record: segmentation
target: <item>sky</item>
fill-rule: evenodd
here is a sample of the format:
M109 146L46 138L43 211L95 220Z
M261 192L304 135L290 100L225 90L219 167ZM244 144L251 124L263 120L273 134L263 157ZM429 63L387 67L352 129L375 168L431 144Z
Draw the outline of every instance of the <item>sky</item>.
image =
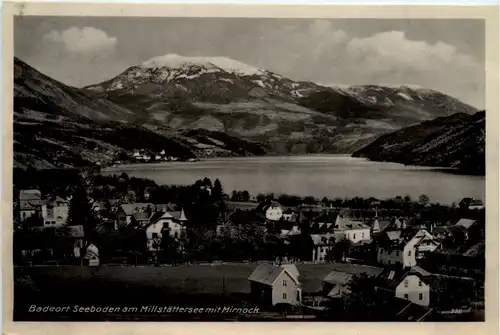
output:
M79 87L98 83L114 77L132 66L137 65L153 57L169 54L188 56L225 56L264 69L272 71L294 80L305 80L327 85L360 85L364 84L417 85L449 94L475 107L483 109L485 105L485 20L475 19L284 19L228 18L145 18L123 17L38 17L18 16L14 23L14 50L16 56L47 75L68 85Z

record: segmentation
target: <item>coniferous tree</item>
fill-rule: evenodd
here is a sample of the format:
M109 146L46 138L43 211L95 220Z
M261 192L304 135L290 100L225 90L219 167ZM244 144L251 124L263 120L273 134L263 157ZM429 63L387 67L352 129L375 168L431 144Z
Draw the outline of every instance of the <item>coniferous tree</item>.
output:
M95 216L86 191L83 186L77 187L72 195L69 205L68 222L67 220L68 225L82 225L84 228L85 237L86 236L90 237L91 234L97 226L98 222L97 218Z

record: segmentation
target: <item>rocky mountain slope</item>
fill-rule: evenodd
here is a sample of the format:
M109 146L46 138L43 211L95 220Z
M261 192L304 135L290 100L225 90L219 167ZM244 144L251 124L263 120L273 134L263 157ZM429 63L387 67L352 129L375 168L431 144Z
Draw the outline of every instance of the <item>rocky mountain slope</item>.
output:
M388 161L412 165L416 165L440 167L452 167L463 173L485 175L485 111L481 111L471 115L459 113L446 117L442 117L416 125L412 126L381 136L374 142L353 154L354 157L364 157L378 161Z
M194 130L185 132L164 127L150 127L138 125L135 112L115 104L90 91L67 86L41 73L15 57L14 66L14 166L23 168L30 167L40 168L85 166L98 162L106 164L136 148L144 148L154 151L166 150L166 154L183 158L193 157L199 147L207 146L217 148L229 155L261 155L269 152L263 147L228 135L215 132Z
M16 164L21 167L32 166L46 167L79 165L100 162L106 163L136 148L167 151L168 156L191 157L209 147L224 155L251 155L319 153L352 153L369 144L379 136L423 121L460 112L467 114L476 112L474 108L439 92L408 86L393 87L379 86L328 87L309 82L294 81L275 73L222 57L203 58L167 55L154 58L139 65L130 67L117 76L105 82L80 89L68 86L42 74L19 59L15 58L14 98L14 140Z
M350 153L373 141L379 135L440 116L447 116L457 112L472 113L475 109L453 98L435 91L412 87L355 86L346 88L321 86L310 82L298 82L269 71L256 68L224 57L185 57L177 55L166 55L151 59L139 65L130 67L116 77L102 83L85 87L90 91L136 113L136 117L143 123L167 125L177 129L203 129L219 131L241 138L265 144L275 152L283 154L328 152L333 153Z

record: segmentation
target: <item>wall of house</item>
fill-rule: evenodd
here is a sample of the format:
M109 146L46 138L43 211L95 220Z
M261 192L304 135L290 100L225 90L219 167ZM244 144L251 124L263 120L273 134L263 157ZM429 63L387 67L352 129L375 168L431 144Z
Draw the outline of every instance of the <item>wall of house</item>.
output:
M312 261L317 262L325 262L327 259L327 255L329 251L329 250L333 250L333 246L316 246L313 248L312 255Z
M274 283L272 295L272 304L275 305L281 303L287 303L292 305L296 305L299 303L298 298L298 286L286 271L283 271Z
M165 229L169 229L169 235L174 238L176 238L180 237L183 230L184 230L184 226L181 224L177 222L173 221L173 218L163 218L158 221L158 224L162 223L161 224Z
M251 294L252 298L256 301L261 305L266 306L272 306L272 287L270 286L255 282L250 282L250 286Z
M266 211L266 218L270 220L276 221L280 219L283 215L283 212L281 208L279 207L269 207Z
M390 265L403 264L403 252L402 250L394 249L390 249L382 247L379 247L376 249L377 253L377 262L383 265Z
M354 243L364 240L366 240L370 239L370 229L368 228L366 229L356 229L348 230L344 231L344 235L346 239L347 239Z
M408 300L416 304L423 306L429 306L430 300L430 289L428 285L422 281L418 276L414 275L408 275L396 288L395 293L396 297Z
M147 227L146 232L147 239L153 239L153 233L156 233L160 239L162 235L162 233L161 233L163 226L164 225L160 222L159 222L152 224Z
M21 216L21 220L23 221L36 214L36 210L21 210L20 214Z
M56 227L64 225L68 222L67 221L69 211L69 207L66 203L65 205L50 207L46 205L42 205L42 215L45 227Z

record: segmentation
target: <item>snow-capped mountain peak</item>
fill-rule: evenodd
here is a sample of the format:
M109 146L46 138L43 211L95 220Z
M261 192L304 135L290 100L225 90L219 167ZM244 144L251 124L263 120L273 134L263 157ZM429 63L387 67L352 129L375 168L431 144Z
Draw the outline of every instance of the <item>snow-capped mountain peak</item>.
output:
M208 70L215 69L220 69L224 71L240 75L245 75L249 76L256 75L261 75L265 73L265 71L247 64L225 57L188 57L175 54L166 54L166 55L155 57L148 60L141 64L141 67L150 69L151 68L160 68L165 67L173 69L177 69L188 68L194 66L203 67Z

